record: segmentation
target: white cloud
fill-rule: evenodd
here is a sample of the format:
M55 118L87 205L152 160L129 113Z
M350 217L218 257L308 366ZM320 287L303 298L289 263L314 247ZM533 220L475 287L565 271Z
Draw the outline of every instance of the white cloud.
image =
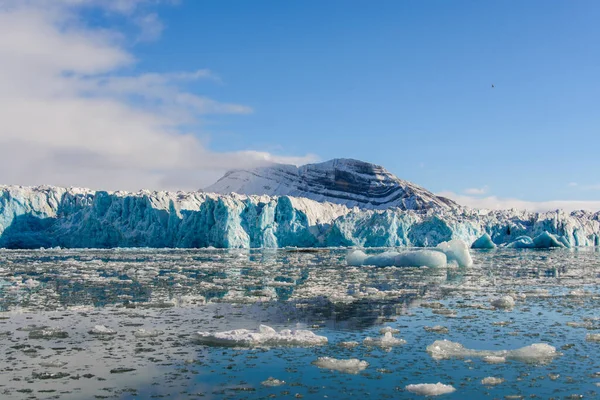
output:
M495 210L516 208L514 209L524 209L530 211L552 211L558 209L562 209L566 211L582 210L595 211L600 211L600 201L577 201L561 200L536 202L510 198L501 198L494 196L479 197L462 195L451 192L441 192L436 195L447 197L462 205L475 208Z
M182 126L198 123L201 116L209 114L246 114L253 111L249 106L215 100L183 90L182 84L194 80L218 81L218 77L208 70L159 74L122 75L125 70L135 64L135 57L125 48L122 34L116 30L93 28L85 25L77 11L82 7L101 6L109 12L119 12L135 20L140 6L158 2L150 0L0 0L0 142L0 183L28 185L47 184L67 186L84 186L101 189L197 189L211 183L227 169L249 167L273 161L299 163L315 160L315 156L284 157L258 151L218 153L209 150L193 135L183 130Z
M464 190L465 193L471 195L482 195L487 193L489 189L490 188L486 185L480 188L469 188Z

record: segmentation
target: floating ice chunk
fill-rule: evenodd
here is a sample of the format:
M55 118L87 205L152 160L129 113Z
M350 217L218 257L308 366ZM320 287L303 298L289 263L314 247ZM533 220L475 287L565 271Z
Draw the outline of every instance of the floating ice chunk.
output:
M363 344L367 346L376 346L384 348L407 344L404 339L395 338L391 332L385 332L381 338L374 338L368 337L364 339Z
M593 342L600 342L600 334L587 334L586 337L586 341Z
M368 256L359 249L348 254L347 259L347 265L352 266L371 265L381 267L391 266L404 267L419 267L423 266L433 268L446 266L447 258L444 253L438 251L428 250L418 250L406 251L401 253L390 251L375 255Z
M67 362L58 360L53 360L55 361L46 361L40 362L40 366L48 368L59 368L64 366L68 363Z
M420 395L427 396L434 396L451 393L457 390L452 386L443 384L439 382L435 384L411 384L406 386L405 389L410 392Z
M354 348L358 346L359 344L358 342L354 341L343 341L345 342L341 342L338 344L340 347L349 348Z
M496 308L503 309L510 309L514 308L515 304L515 301L513 297L509 296L502 296L491 301L491 305Z
M558 237L545 231L543 233L537 236L533 240L534 246L537 248L542 248L563 247L567 247L560 240Z
M482 358L484 362L491 364L498 364L506 362L506 358L501 356L486 356Z
M157 337L163 334L163 332L159 330L147 330L143 328L141 328L133 332L134 336L137 338L152 338Z
M269 387L275 387L280 386L285 384L285 381L273 378L274 377L270 377L266 380L261 382L261 385Z
M22 284L28 288L32 289L38 287L40 284L41 283L31 278L29 279L28 279Z
M425 325L424 330L428 332L432 332L444 334L449 332L448 328L440 325L437 325L432 327L426 326Z
M320 368L328 369L351 374L357 374L368 367L368 362L357 359L337 359L329 357L319 357L317 360L313 361L313 364Z
M506 247L513 248L550 248L557 247L559 248L570 247L567 241L546 231L532 239L528 236L521 236L516 238L513 242L509 243Z
M436 268L446 266L448 259L444 253L430 250L414 250L401 253L396 256L394 261L394 265L400 267L407 267L414 266L419 267L423 266L431 268Z
M452 261L456 261L459 266L464 267L470 267L473 263L467 244L463 241L459 239L454 239L447 242L442 242L435 248L441 251L446 255L448 262Z
M294 330L284 329L279 332L268 326L264 325L260 325L258 331L251 331L247 329L240 329L214 333L206 332L197 332L194 336L194 340L198 343L207 345L226 346L260 347L261 346L284 346L307 347L327 344L328 340L325 336L319 336L308 330Z
M549 361L554 357L560 355L554 347L544 343L539 343L513 350L499 350L495 351L489 350L475 350L465 348L462 344L445 340L437 340L426 348L431 357L437 360L454 358L477 357L499 357L526 362L544 362Z
M365 261L368 257L364 252L359 250L349 252L346 258L347 264L347 265L352 266L360 266L365 265Z
M481 380L482 385L491 386L497 385L503 383L505 380L503 378L491 377L487 377Z
M513 242L509 243L506 247L509 248L531 248L535 247L532 239L528 236L518 236Z
M495 243L493 243L492 239L488 233L484 233L484 234L472 243L471 248L476 249L493 249L497 247Z
M59 328L44 328L46 329L32 330L29 333L29 339L49 339L66 338L68 337L68 333L64 331Z
M385 327L380 329L379 333L383 335L387 333L396 334L400 332L400 330L398 329L393 328L388 326Z
M117 332L103 325L95 325L93 329L92 329L88 332L89 334L98 335L115 335Z

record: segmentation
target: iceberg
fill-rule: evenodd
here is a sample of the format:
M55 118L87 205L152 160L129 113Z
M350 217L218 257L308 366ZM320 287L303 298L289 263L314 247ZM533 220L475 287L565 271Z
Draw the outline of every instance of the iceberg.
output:
M194 335L193 339L196 343L201 344L215 346L258 347L272 347L277 346L300 347L307 347L318 346L327 344L328 340L326 337L317 335L311 331L305 330L293 330L285 329L278 332L271 327L264 325L260 325L258 331L253 331L246 329L239 329L214 333L208 332L198 332Z
M476 357L487 358L491 362L502 362L506 359L514 360L531 363L540 362L546 362L551 360L559 354L553 346L543 343L537 343L521 348L513 350L474 350L466 348L460 343L444 340L437 340L425 349L434 359L438 360L454 358Z
M368 367L368 362L357 359L337 359L329 357L320 357L312 363L320 368L328 369L351 374L357 374Z
M362 251L356 250L349 253L346 258L348 266L354 266L371 265L381 267L391 266L404 267L429 267L433 268L446 266L447 261L446 255L442 252L431 250L414 250L403 252L402 253L390 251L375 255L369 256Z
M449 262L453 261L457 263L460 267L469 267L473 265L473 263L467 244L463 241L459 239L454 239L447 242L443 242L437 245L436 249L438 249L443 252L446 256Z
M420 395L427 396L434 396L451 393L456 390L453 386L444 384L440 382L434 384L413 384L407 385L405 389L410 392Z
M489 234L488 233L484 233L484 234L472 243L471 248L476 249L493 249L497 247L495 243L492 240Z

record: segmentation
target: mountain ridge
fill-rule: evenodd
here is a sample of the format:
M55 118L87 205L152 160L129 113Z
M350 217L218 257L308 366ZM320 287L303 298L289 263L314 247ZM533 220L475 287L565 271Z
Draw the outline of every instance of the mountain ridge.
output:
M398 208L405 210L448 209L459 207L457 203L444 197L438 196L420 186L397 177L382 166L358 160L346 158L338 158L319 163L307 164L299 167L288 164L277 164L249 169L237 169L229 171L214 184L203 190L221 194L235 193L249 195L291 196L308 198L320 202L329 202L367 209L379 209Z

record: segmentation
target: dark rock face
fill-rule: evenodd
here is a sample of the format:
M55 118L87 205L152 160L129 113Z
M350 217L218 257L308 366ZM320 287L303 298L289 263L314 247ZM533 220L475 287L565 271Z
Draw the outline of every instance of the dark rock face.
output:
M242 194L269 195L304 197L319 201L327 201L353 207L377 209L386 209L392 207L416 210L435 208L452 208L458 206L455 202L446 198L437 196L423 188L398 178L383 167L357 160L347 159L336 159L325 162L298 167L280 164L248 170L236 170L230 171L216 183L206 189L206 191L224 194L234 192Z

